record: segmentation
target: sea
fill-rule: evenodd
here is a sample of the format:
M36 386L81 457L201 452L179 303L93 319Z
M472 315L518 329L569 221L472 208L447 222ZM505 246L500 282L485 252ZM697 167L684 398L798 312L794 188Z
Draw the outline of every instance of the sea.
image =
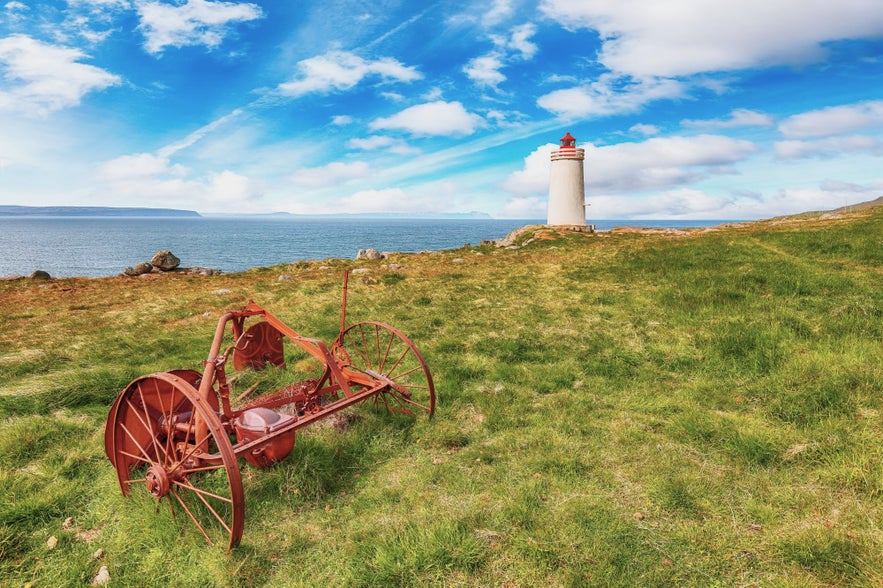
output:
M477 245L483 240L497 239L522 226L543 223L542 219L464 219L286 218L223 217L173 218L65 217L0 217L0 276L29 275L36 270L46 271L54 277L102 277L119 275L125 268L150 259L159 250L169 250L181 259L181 265L214 268L229 272L306 260L354 259L359 249L375 248L379 251L402 252L454 249L466 244ZM687 221L677 220L590 220L600 231L619 226L666 228L685 228L711 226L732 221L714 220Z

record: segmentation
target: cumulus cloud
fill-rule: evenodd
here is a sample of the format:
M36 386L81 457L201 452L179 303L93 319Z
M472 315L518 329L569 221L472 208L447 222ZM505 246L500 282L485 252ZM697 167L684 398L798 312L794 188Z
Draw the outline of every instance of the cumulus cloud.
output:
M783 136L790 139L800 139L824 137L843 134L883 126L883 101L869 101L850 105L835 106L803 113L789 117L780 123L779 129Z
M436 101L413 106L389 117L377 119L369 124L371 130L402 130L417 136L464 136L472 134L478 128L484 125L484 120L478 115L468 112L460 102L454 102Z
M515 197L508 200L496 215L501 218L532 219L545 218L547 214L547 208L548 204L546 199L535 197Z
M189 178L190 170L178 164L174 164L166 157L157 154L141 153L122 156L99 165L97 177L103 190L130 201L143 201L152 203L188 200L208 209L216 209L216 205L243 204L260 198L262 194L255 183L247 177L229 170L208 174L202 177Z
M298 186L314 188L327 187L354 179L366 177L371 171L370 167L366 162L356 161L351 163L341 162L333 162L324 166L312 168L302 168L294 172L290 177L291 182Z
M183 4L175 5L166 4L161 2L143 1L136 2L136 7L140 20L139 28L145 36L144 49L151 54L159 54L167 47L178 47L202 45L208 48L218 47L229 33L230 24L252 21L264 17L264 13L258 5L249 3L222 2L213 2L209 0L187 0Z
M463 72L474 82L480 86L495 88L507 78L499 71L503 66L500 54L492 53L486 55L471 59L463 68Z
M570 0L542 0L540 7L542 13L570 29L590 28L598 32L603 42L598 60L610 70L637 77L658 76L682 76L714 71L735 70L763 65L806 63L821 59L826 55L825 43L842 39L875 38L883 34L883 14L877 0L844 0L840 2L807 2L803 0L743 0L739 2L728 0L674 0L653 4L615 0L595 0L591 2L574 2Z
M822 139L806 141L794 140L781 141L774 143L774 150L778 158L783 159L817 158L836 157L851 152L864 152L876 155L883 155L883 142L876 138L862 135L853 135L841 137L830 137Z
M337 115L332 118L332 124L339 126L343 126L351 124L354 122L354 117L347 115Z
M43 116L58 110L79 105L86 94L120 84L120 77L94 66L80 62L87 57L81 50L47 44L24 35L13 35L0 40L0 72L6 89L0 89L0 110L19 111L32 115Z
M595 193L619 194L633 191L671 189L696 182L708 176L733 173L733 166L758 150L753 143L716 135L699 135L691 137L659 137L640 142L628 142L605 146L585 145L586 188ZM521 196L544 194L548 192L550 166L549 153L558 146L548 144L539 147L525 159L523 169L513 173L505 180L502 187L508 192Z
M297 97L312 93L326 93L347 90L355 86L368 76L377 76L386 81L412 82L423 77L414 67L405 66L395 59L385 58L374 61L368 61L352 53L343 51L332 51L325 54L300 61L297 65L298 73L297 79L279 85L279 90L285 95Z
M671 99L684 96L685 86L678 81L666 79L627 79L611 74L604 74L590 84L567 89L557 90L540 97L536 102L539 106L562 119L575 120L637 112L647 103L659 99Z
M735 109L730 113L729 117L721 119L696 120L688 119L681 121L681 124L686 127L711 129L734 128L752 126L768 127L774 125L774 119L769 115L759 112L746 109Z

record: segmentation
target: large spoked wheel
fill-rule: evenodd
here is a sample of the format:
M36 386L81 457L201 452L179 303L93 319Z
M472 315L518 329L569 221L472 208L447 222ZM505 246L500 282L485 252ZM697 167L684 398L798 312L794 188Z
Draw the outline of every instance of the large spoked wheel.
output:
M120 394L109 415L105 436L106 452L116 470L123 495L142 492L157 500L157 514L167 512L182 529L195 527L210 544L227 544L228 550L240 542L244 523L244 502L240 471L229 439L213 407L199 396L197 390L183 378L173 373L158 373L136 379ZM168 502L168 509L159 507L164 502Z
M383 323L370 321L357 323L346 329L333 344L333 352L350 368L386 382L387 386L375 399L375 405L384 404L389 411L410 414L427 413L431 418L435 405L434 384L425 360L411 341L397 329Z

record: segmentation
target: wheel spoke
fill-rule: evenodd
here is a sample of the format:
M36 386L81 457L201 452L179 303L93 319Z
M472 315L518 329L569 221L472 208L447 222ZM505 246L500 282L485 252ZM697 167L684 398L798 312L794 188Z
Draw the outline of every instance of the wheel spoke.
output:
M137 440L128 429L123 422L119 422L120 426L138 448L141 452L144 457L149 461L146 462L154 464L158 462L150 461L150 457Z
M145 429L149 430L152 440L157 438L154 432L149 420L145 423L138 411L128 398L126 398L126 403ZM165 455L166 464L169 462L168 456L165 452L161 445L157 445L161 450L162 448ZM159 455L156 456L159 458ZM153 445L157 446L156 444ZM140 392L140 386L139 389ZM143 403L143 397L142 400Z
M211 497L232 504L232 499L221 496L195 487L190 484L177 480L172 481L177 485L190 490L199 494Z
M213 436L210 430L209 430L201 441L193 445L180 459L176 465L169 470L169 474L175 471L200 448L200 446L210 438Z
M353 342L353 346L358 354L362 359L368 369L373 369L370 359L366 355L367 347L360 347L357 341L352 336L350 337ZM364 333L362 330L362 338L364 343Z
M390 332L390 336L385 349L383 356L382 361L379 361L378 372L383 373L384 366L389 356L395 337L394 333ZM378 330L378 354L380 354L379 329Z
M216 471L214 470L222 469L225 467L223 463L209 466L181 470L181 474L189 474L199 472Z
M404 351L398 359L393 366L385 375L389 376L398 366L401 362L408 354L411 351L411 347L406 347Z
M118 450L119 453L151 465L154 465L154 462L144 458L144 457L133 454L121 449Z
M203 495L203 491L201 491L192 486L182 484L179 482L174 482L178 485L188 489L195 493L199 499L212 514L219 523L225 528L228 533L232 532L230 528L225 521L208 502ZM217 498L222 498L208 493L204 493ZM228 501L232 504L232 500ZM221 500L227 500L226 498Z
M206 540L212 545L214 544L209 536L206 532L202 525L198 520L192 513L186 504L183 500L174 489L170 489L170 493L178 500L182 507L189 516L193 522L198 528L202 533Z

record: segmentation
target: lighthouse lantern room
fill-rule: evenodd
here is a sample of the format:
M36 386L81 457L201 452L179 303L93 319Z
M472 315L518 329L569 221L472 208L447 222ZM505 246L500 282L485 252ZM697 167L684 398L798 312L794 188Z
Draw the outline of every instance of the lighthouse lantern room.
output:
M583 164L585 156L584 149L576 147L576 140L568 131L565 136L560 139L560 148L551 153L551 163L547 225L586 225L585 207L584 169Z

